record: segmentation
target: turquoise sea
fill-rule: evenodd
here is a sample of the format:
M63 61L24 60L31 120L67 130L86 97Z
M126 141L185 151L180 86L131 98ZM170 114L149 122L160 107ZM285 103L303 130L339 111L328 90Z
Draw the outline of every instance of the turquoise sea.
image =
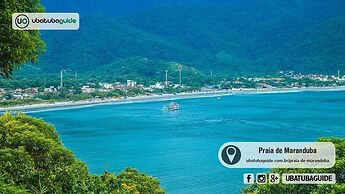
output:
M242 179L243 173L266 171L255 169L227 169L220 164L217 157L218 149L223 143L231 141L314 141L320 137L345 137L345 91L309 92L233 95L219 98L215 97L176 100L181 106L181 110L174 112L162 112L161 108L166 102L162 101L116 105L103 105L73 109L29 112L30 115L43 118L55 126L65 146L72 150L76 156L88 164L89 169L94 173L101 173L105 170L118 173L127 166L131 166L160 179L162 186L166 188L168 193L239 193L243 186Z

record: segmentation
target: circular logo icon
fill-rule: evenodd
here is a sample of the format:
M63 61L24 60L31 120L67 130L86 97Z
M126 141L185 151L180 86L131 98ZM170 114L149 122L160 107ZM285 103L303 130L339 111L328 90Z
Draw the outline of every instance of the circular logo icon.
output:
M218 156L218 157L222 165L226 167L230 167L235 164L239 162L241 158L241 152L239 148L237 146L229 144L225 144L219 149Z
M15 24L17 27L22 29L27 27L29 24L29 20L28 16L25 15L25 14L22 14L18 15L15 19Z

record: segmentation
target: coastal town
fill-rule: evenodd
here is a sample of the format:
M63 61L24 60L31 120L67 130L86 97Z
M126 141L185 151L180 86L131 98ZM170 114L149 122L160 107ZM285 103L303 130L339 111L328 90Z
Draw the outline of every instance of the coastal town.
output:
M226 79L221 77L216 83L210 84L205 84L198 87L192 87L187 84L178 83L174 83L166 78L165 80L150 85L146 85L135 80L127 80L124 82L102 82L98 83L92 82L79 83L78 86L65 84L61 78L59 86L50 86L44 87L40 86L23 88L0 88L0 107L8 107L20 105L61 102L66 101L97 100L100 99L125 99L129 97L134 97L139 95L144 96L185 93L206 92L234 91L249 90L273 90L277 89L288 88L329 87L337 87L345 85L345 75L341 76L339 70L337 75L300 74L296 74L292 71L280 71L277 75L273 76L259 77L252 77L246 76Z
M0 88L0 107L8 107L20 105L61 102L66 101L73 101L105 99L125 99L129 97L134 97L139 95L144 96L148 96L168 94L173 94L203 92L209 92L257 90L268 90L301 88L316 87L337 87L345 85L345 75L341 76L339 70L337 75L297 74L291 71L280 71L275 76L257 77L246 76L233 78L220 78L211 84L204 84L199 87L191 86L181 83L174 83L166 78L165 80L148 85L144 83L140 83L135 80L127 80L124 82L102 82L98 83L92 82L78 83L77 86L64 83L62 77L59 86L48 86L44 87L40 86L23 88Z

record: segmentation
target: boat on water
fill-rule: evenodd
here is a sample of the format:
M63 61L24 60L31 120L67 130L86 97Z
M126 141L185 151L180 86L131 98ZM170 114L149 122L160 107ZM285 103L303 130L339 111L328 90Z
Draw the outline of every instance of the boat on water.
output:
M168 105L164 105L162 109L164 111L172 111L179 110L180 107L178 103L174 102L169 103Z

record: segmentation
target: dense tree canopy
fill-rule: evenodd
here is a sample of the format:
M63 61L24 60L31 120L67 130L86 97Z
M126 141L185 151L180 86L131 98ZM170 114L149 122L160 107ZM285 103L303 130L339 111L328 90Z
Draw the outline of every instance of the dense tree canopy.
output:
M215 3L211 5L204 2L212 0L203 0L205 6L192 6L195 0L186 2L185 6L173 6L172 0L165 0L165 4L171 6L163 6L118 18L104 16L104 9L99 10L100 16L89 15L84 14L81 28L77 31L53 31L42 32L42 37L45 41L49 49L39 60L43 70L49 72L57 72L64 68L69 68L78 72L87 71L112 63L118 59L138 56L167 61L175 61L194 68L208 74L212 70L215 75L226 74L274 73L280 70L293 70L297 72L310 73L334 74L338 69L344 69L345 59L344 55L345 47L344 31L345 27L345 1L341 0L318 1L304 0L238 0L238 2L248 1L248 3ZM107 2L106 10L119 8L124 1L102 0ZM74 1L73 5L81 10L87 10L85 1ZM51 4L47 3L47 9L56 7ZM59 4L63 5L68 0L61 0ZM65 57L60 57L62 49ZM100 6L98 2L94 6ZM92 11L98 8L92 7Z
M40 4L39 0L0 0L0 75L4 77L10 77L14 70L18 69L23 63L30 62L36 62L40 54L44 51L45 47L44 42L40 39L39 32L31 30L30 31L14 30L12 28L12 13L29 12L41 12L44 10Z
M119 176L106 172L99 176L89 174L88 170L85 164L76 158L71 151L65 148L59 139L58 135L54 128L41 120L30 117L20 113L15 115L6 113L0 117L0 193L164 193L158 180L141 173L134 169L126 168Z

